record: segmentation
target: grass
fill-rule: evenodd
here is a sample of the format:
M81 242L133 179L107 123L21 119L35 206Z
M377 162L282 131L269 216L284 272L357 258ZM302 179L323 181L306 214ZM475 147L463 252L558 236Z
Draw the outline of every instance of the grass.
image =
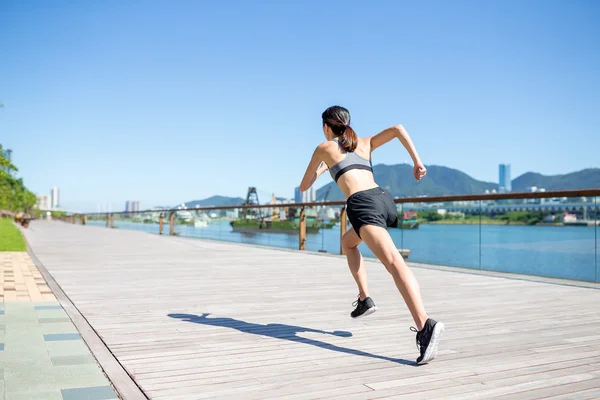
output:
M26 247L25 242L20 232L11 219L5 219L1 218L0 221L0 251L26 251Z

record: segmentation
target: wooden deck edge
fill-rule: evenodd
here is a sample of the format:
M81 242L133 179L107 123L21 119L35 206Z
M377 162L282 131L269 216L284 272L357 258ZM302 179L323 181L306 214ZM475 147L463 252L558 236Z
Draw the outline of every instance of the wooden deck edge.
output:
M149 399L116 358L86 319L79 311L52 276L36 256L26 238L27 252L34 263L44 278L57 299L79 332L81 336L121 399L128 400L147 400Z

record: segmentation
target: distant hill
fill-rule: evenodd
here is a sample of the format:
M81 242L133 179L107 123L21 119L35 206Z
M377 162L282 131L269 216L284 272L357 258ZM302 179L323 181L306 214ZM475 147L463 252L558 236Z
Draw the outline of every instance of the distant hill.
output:
M433 196L468 194L480 194L488 190L498 190L498 183L479 181L458 170L441 166L427 166L427 176L419 183L415 182L412 173L412 165L404 164L390 165L380 164L374 166L374 173L376 182L391 193L395 197L415 197L424 195ZM529 187L535 186L549 190L568 190L594 188L600 188L600 168L593 168L563 175L547 176L536 173L529 172L522 175L512 181L512 192L527 192ZM245 199L238 197L214 196L206 199L186 202L186 207L193 208L197 205L204 206L232 206L244 204ZM339 188L333 181L316 190L317 201L323 201L327 190L331 187L327 200L344 200L343 194Z
M245 201L245 199L237 197L217 196L219 195L200 200L196 200L183 203L189 208L193 208L197 206L213 206L217 207L222 206L231 206L242 205Z
M527 187L535 186L549 190L569 190L595 188L600 188L600 168L593 168L562 175L547 176L536 173L529 172L522 175L512 181L512 192L528 191Z
M376 182L391 193L395 197L413 197L425 195L434 196L461 194L479 194L489 190L498 189L498 184L479 181L458 170L440 166L427 166L427 175L422 181L417 183L414 178L412 165L405 164L391 165L380 164L374 166L374 174ZM333 181L317 190L316 196L318 200L323 200L328 187L334 185L326 200L344 200L344 195Z

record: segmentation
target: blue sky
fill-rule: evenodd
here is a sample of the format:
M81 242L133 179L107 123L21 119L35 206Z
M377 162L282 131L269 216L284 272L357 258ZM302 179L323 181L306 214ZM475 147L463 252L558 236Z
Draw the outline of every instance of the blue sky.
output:
M402 123L412 136L425 164L457 168L478 179L497 182L499 162L511 163L513 178L529 170L551 175L600 166L597 112L600 108L600 3L592 1L441 1L419 2L381 1L286 2L270 1L100 1L36 2L0 0L0 100L6 107L0 114L0 144L13 149L15 161L28 187L39 193L48 193L52 185L60 186L63 206L95 211L97 203L108 202L121 209L126 199L141 200L141 206L170 205L215 194L244 196L248 186L290 197L300 181L312 151L322 139L320 113L331 104L345 105L352 112L353 124L359 135L369 135L391 125ZM410 159L398 142L374 152L374 163L396 164ZM323 176L316 187L330 181Z

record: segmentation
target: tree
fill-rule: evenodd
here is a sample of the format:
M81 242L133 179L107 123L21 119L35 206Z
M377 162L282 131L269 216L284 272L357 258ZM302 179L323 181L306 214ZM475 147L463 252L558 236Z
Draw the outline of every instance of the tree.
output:
M24 184L22 178L16 178L7 170L14 171L19 171L9 160L5 158L2 146L0 144L0 209L15 211L31 212L36 203L36 198L35 194L28 190Z
M427 221L438 221L444 219L443 215L439 214L437 210L426 210L424 211L420 211L419 213L419 217L424 220Z

